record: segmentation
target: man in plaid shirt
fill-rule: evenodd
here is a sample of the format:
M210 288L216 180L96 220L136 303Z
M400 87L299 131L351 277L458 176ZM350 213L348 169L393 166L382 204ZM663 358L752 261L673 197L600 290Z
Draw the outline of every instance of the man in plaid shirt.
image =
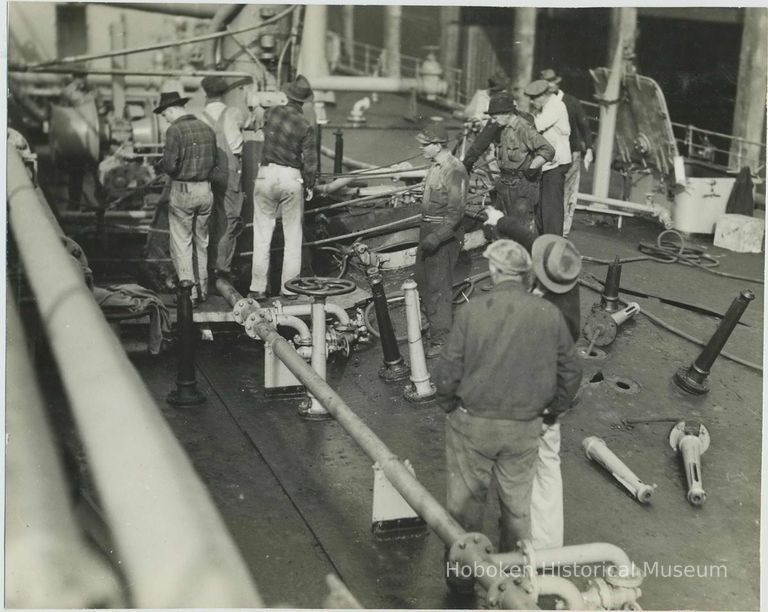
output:
M304 103L313 97L309 82L300 74L294 82L289 83L284 90L288 100L287 104L269 109L265 115L264 142L261 165L254 189L253 247L252 274L249 297L263 300L266 296L270 247L277 216L281 214L285 241L280 292L285 297L294 298L295 294L285 290L285 282L299 275L301 268L301 253L303 237L302 225L305 195L310 199L316 178L317 156L315 146L315 130L311 123L304 117L302 109Z
M184 107L189 98L180 96L177 92L161 93L160 103L154 112L161 115L171 124L166 133L164 152L160 168L171 178L170 191L169 218L170 246L171 257L181 286L192 286L193 303L203 302L207 296L207 257L209 221L213 202L210 180L216 166L217 152L215 133L209 126L186 111ZM197 282L193 258L193 247L196 255L197 269Z

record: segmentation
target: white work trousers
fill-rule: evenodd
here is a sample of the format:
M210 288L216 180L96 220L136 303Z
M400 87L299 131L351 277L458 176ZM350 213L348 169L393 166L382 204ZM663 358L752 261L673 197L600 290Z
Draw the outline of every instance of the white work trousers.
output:
M563 546L564 530L563 497L562 480L560 464L560 449L561 437L560 424L556 422L553 426L543 424L538 446L538 456L531 499L531 532L534 549L558 548Z
M273 164L260 167L254 190L252 277L249 291L258 292L266 292L270 260L270 248L277 217L281 216L285 242L280 291L285 294L293 293L284 289L285 282L300 275L303 234L302 224L304 203L303 194L303 183L300 171L294 168Z

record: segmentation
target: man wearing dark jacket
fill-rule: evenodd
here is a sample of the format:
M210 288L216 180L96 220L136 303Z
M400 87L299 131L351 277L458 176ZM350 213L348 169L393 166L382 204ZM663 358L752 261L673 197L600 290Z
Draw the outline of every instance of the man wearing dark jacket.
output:
M530 503L543 415L556 415L569 408L580 384L581 368L572 338L559 309L528 292L527 282L531 269L531 258L521 244L508 240L498 240L485 249L494 289L475 299L459 311L435 373L439 401L448 414L446 423L447 491L449 513L468 531L480 531L490 478L494 477L501 510L501 532L500 551L511 551L519 540L530 539Z
M416 138L425 158L432 163L425 178L425 188L422 200L419 242L416 255L415 276L426 315L430 325L429 344L425 352L427 358L434 358L439 355L451 327L452 315L452 289L453 269L457 260L463 235L462 223L468 184L468 175L461 163L447 149L447 133L442 123L433 123L417 134Z
M566 107L571 128L570 137L570 145L572 162L565 176L564 201L565 210L564 215L563 236L567 237L570 231L576 204L580 179L581 163L583 159L585 170L588 170L593 159L592 140L592 134L582 103L574 96L562 91L562 100ZM559 85L562 79L551 69L545 69L540 74L541 79L547 81L551 92L556 95L561 91Z

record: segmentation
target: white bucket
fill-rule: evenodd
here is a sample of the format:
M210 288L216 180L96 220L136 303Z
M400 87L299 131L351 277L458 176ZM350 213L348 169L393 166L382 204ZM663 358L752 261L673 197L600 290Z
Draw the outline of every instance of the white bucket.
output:
M727 202L736 180L735 178L727 177L723 178L685 178L685 189L675 196L675 202L672 212L673 227L677 230L688 233L714 234L717 219L725 213Z

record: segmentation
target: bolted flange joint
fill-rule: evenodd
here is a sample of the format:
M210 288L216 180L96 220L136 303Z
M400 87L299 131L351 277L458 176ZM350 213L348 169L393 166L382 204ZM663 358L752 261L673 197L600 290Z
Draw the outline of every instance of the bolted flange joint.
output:
M451 545L448 557L449 561L458 563L462 565L472 565L473 562L483 558L495 552L491 542L486 536L480 533L467 533L458 539Z
M533 584L527 577L521 576L501 576L492 584L487 593L487 600L489 609L510 610L528 610L537 609L537 598Z
M251 338L255 339L259 338L259 337L256 331L256 326L260 323L266 320L265 314L261 311L252 312L247 318L243 324L247 335Z
M250 314L259 309L260 307L257 301L251 298L243 298L238 300L233 308L233 319L239 324L243 325Z
M641 597L642 593L641 589L636 586L629 587L612 585L602 578L597 578L588 581L589 588L581 594L584 598L585 608L590 609L616 610L619 609L634 609L637 604L637 600Z
M630 565L612 566L605 577L605 581L613 587L630 589L638 587L643 583L644 575L642 571L634 562L630 561Z

